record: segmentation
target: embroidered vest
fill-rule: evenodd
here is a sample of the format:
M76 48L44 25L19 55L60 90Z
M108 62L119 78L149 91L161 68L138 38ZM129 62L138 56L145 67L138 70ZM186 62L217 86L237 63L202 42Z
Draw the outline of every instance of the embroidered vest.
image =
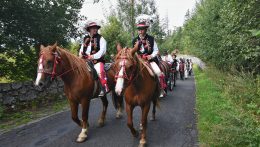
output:
M154 42L154 38L151 36L147 34L142 40L138 35L136 38L134 38L132 42L133 46L134 46L137 41L139 42L138 50L137 52L139 55L144 54L151 55L153 51Z
M91 37L89 35L85 36L83 40L85 41L83 42L87 45L83 48L83 53L84 55L91 41L91 48L90 55L94 54L100 50L100 41L101 35L99 34L94 35L91 39Z
M91 48L90 55L92 55L96 53L100 50L100 40L102 36L99 34L94 35L92 38L88 35L83 38L84 42L86 45L87 46L83 47L83 54L86 55L86 51L91 41ZM99 62L101 62L105 63L105 61L104 57L99 58L101 59L93 60L94 65L95 64Z

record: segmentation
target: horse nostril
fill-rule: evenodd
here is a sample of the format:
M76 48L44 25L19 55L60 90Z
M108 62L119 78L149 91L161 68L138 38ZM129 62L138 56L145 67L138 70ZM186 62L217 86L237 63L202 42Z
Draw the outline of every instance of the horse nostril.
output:
M39 82L39 85L38 85L41 89L44 85L44 83L43 82Z
M36 89L41 91L44 86L44 82L39 82L37 85L35 82L35 87Z

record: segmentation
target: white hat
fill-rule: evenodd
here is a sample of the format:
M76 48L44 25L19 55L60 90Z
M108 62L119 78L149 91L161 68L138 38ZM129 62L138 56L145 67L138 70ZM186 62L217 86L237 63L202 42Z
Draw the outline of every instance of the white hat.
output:
M98 21L89 20L86 24L84 28L85 28L88 32L90 27L94 27L94 26L98 28L99 30L101 28L100 23L99 25Z
M152 22L151 16L144 14L139 15L136 19L136 24L137 28L148 28L149 27L151 22Z

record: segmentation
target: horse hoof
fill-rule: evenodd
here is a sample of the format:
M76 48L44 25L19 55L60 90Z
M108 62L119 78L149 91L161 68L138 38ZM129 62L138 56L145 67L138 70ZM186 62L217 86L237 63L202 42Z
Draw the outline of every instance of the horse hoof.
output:
M116 114L116 119L121 119L122 118L122 114Z
M104 125L104 121L102 120L100 120L98 121L99 127L103 127Z
M155 121L156 120L155 117L151 117L150 119L151 121Z
M143 127L141 123L139 129L141 132L143 129Z
M87 136L85 137L78 137L76 141L77 143L81 143L86 141L87 140Z
M139 146L137 147L145 147L146 145L146 141L143 139L141 139L139 143Z

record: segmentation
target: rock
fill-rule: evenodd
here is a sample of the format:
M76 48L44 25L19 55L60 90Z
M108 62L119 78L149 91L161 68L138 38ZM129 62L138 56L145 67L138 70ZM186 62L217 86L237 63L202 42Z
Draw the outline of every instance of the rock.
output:
M4 83L0 85L1 92L2 91L7 91L11 90L11 87L9 83Z
M64 92L63 86L62 88L58 88L59 93L60 92Z
M7 104L9 105L16 102L15 98L11 96L9 97L4 97L3 102L4 105L8 105Z
M31 100L37 98L36 94L34 93L29 93L28 98Z
M34 85L34 81L27 81L23 83L23 84L27 86L30 85Z
M19 93L24 94L27 92L26 88L22 87L23 88L19 89Z
M12 83L12 88L14 89L18 89L22 87L22 83Z
M58 86L60 87L64 86L64 82L62 81L58 81Z
M20 102L21 101L25 101L29 100L27 95L23 95L19 97Z
M57 88L53 89L50 89L48 92L52 94L54 94L58 92Z
M9 94L13 96L18 96L19 95L18 91L13 91Z

